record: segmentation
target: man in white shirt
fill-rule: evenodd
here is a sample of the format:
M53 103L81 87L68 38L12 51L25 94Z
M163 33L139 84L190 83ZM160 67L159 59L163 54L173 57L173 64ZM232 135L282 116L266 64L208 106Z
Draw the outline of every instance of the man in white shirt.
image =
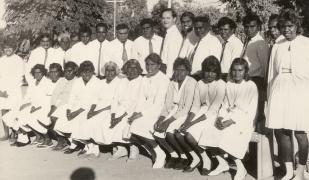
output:
M138 60L143 70L143 74L147 73L145 65L145 59L149 54L153 53L160 54L160 50L162 43L162 37L159 36L154 33L154 31L153 27L154 23L152 19L146 18L141 20L140 25L142 29L142 35L136 39L134 41L132 47L132 58Z
M161 48L160 55L164 65L162 65L163 69L162 70L164 73L165 69L165 65L166 67L166 73L171 79L173 72L173 64L179 54L183 38L181 34L176 25L176 23L177 15L173 9L168 8L164 10L163 10L161 14L161 19L163 26L166 30L166 34L163 40L162 46Z
M231 19L227 17L222 17L218 22L218 26L220 35L223 41L222 44L222 50L221 55L219 60L221 65L222 79L227 82L227 75L229 72L230 66L233 60L236 58L240 57L242 51L243 45L241 41L238 37L236 37L234 33L237 26L235 22Z
M181 31L183 38L181 49L179 55L179 57L186 58L184 57L189 57L193 50L195 45L198 41L199 39L193 30L193 24L195 16L194 15L192 12L184 12L181 16L180 18L182 30Z
M199 16L194 19L194 31L199 38L199 41L196 43L192 52L188 58L192 65L192 69L191 73L194 78L198 80L200 79L200 77L201 65L205 58L212 55L219 59L221 54L222 46L219 40L216 36L212 35L210 31L211 28L210 21L209 17L205 15L206 16Z
M70 61L74 62L78 65L80 65L83 61L87 60L91 60L93 51L90 45L89 44L92 32L90 28L88 27L81 27L79 31L79 37L81 41L73 45L66 53L65 58L65 62L69 62Z
M116 34L117 38L110 42L109 48L108 49L110 53L110 59L111 61L116 63L118 67L120 67L121 68L126 61L130 59L132 59L131 51L133 42L132 41L128 39L129 28L127 24L120 24L116 26Z
M25 75L28 83L33 81L33 77L30 74L31 68L37 64L42 64L47 68L48 68L50 64L55 63L63 64L64 56L64 51L61 49L55 49L51 47L51 38L49 34L42 34L40 38L40 46L31 51L29 59L26 65Z
M256 15L249 14L243 18L243 23L244 29L246 36L246 40L244 44L243 52L242 53L242 57L248 61L249 65L249 75L251 79L256 85L258 89L259 97L258 107L257 112L257 132L261 128L265 127L264 103L266 100L266 77L270 51L269 47L267 43L260 34L261 25L262 23L259 17Z
M105 70L104 69L104 64L109 61L109 54L108 50L110 42L106 39L107 31L108 33L108 28L107 24L103 23L98 23L96 26L96 39L90 42L89 45L93 51L91 59L89 59L93 64L95 68L95 73L99 79L102 79L104 74L104 72L101 72L101 69Z

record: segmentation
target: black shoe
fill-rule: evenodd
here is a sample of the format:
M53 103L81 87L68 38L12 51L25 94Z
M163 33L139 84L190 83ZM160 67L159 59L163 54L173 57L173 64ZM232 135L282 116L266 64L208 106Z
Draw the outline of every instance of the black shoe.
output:
M77 147L73 149L69 148L64 151L64 154L71 154L75 152L80 150L81 148L77 146Z
M175 170L182 170L188 166L189 164L189 160L187 159L179 158L176 163L174 167Z
M170 157L172 158L169 158L164 166L164 168L169 169L174 168L178 160L178 158Z
M201 160L196 166L192 167L190 167L190 165L184 168L183 172L187 173L192 172L198 167L201 165Z
M28 143L16 142L16 147L23 147L31 143L29 142L31 141L26 142Z
M209 170L205 168L203 168L200 170L200 174L203 176L208 176L208 174L213 170Z

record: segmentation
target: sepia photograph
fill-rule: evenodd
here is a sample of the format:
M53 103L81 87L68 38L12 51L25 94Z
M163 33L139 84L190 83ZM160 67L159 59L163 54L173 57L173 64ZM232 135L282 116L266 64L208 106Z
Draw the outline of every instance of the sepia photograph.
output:
M0 180L309 180L308 138L309 124L309 0L22 0L0 0Z

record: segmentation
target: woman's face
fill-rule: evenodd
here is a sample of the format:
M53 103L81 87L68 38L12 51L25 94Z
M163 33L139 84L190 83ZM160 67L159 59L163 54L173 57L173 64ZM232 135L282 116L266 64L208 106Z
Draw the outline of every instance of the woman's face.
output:
M66 67L68 68L64 69L64 77L68 80L72 80L75 76L75 69L72 67Z
M286 39L290 41L296 38L297 34L297 26L293 23L291 21L288 21L284 22L281 28L281 31L283 35Z
M94 74L94 72L90 70L84 70L81 72L81 76L84 82L86 83L91 79Z
M131 80L137 78L139 76L139 72L138 67L136 63L130 63L127 68L127 76L129 80Z
M108 82L112 81L116 76L116 68L112 66L107 66L105 69L105 73L106 79Z
M33 74L33 76L36 81L40 81L43 77L44 76L42 71L40 70L42 69L34 69Z
M59 70L56 68L51 68L48 73L49 73L49 77L52 81L53 82L57 82L60 77L60 75L61 75Z
M203 75L204 75L204 82L209 83L214 82L212 81L216 80L217 76L217 73L216 72L206 71L205 71Z
M183 82L186 77L189 73L184 65L181 65L177 66L174 70L174 77L176 82Z
M242 81L245 77L245 69L244 65L234 65L234 67L233 65L231 69L232 77L233 81L236 83L241 83Z
M160 69L160 64L158 64L150 60L147 60L146 63L146 69L148 73L147 76L149 77L155 75Z

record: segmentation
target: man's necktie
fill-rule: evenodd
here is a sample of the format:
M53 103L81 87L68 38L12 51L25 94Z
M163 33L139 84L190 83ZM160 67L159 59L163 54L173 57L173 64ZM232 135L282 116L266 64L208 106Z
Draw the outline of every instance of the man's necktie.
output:
M151 39L149 39L149 54L153 53L153 45Z
M201 38L197 43L191 55L190 61L191 65L192 65L195 54L201 40Z
M101 54L102 46L103 42L100 42L99 54L98 61L98 76L100 76L100 72L101 62L100 63L101 59Z
M44 66L46 66L46 64L48 56L48 49L45 49L45 53L44 62ZM48 67L47 66L47 68L48 68Z
M248 45L251 39L250 37L247 37L245 41L245 42L242 53L241 54L240 58L244 58L244 56L245 56Z
M222 62L225 49L226 45L228 41L224 41L224 43L222 45L222 50L220 58L220 64Z
M128 59L127 52L125 47L125 43L124 41L123 46L122 59L124 62L125 63Z

